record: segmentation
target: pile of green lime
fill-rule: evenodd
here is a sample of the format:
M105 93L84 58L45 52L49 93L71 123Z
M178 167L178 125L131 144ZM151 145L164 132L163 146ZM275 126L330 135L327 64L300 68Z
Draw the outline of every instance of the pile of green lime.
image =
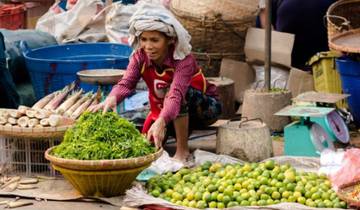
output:
M331 188L331 184L325 175L320 175L310 172L298 172L288 164L280 165L271 160L261 163L231 164L212 163L207 162L193 169L183 168L174 174L170 172L151 178L147 183L148 192L154 197L158 197L179 205L196 208L221 208L237 206L261 206L275 204L283 202L295 202L312 207L339 208L347 208L346 203L338 198L336 193Z

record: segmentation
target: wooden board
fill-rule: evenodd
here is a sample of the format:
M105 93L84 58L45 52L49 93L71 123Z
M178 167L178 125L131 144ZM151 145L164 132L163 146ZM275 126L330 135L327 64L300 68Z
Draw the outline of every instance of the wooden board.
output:
M234 85L234 81L228 78L224 77L207 77L206 79L211 83L215 85L216 85L219 96L219 99L222 105L222 113L220 117L220 118L224 119L228 119L233 117L235 113L235 100Z

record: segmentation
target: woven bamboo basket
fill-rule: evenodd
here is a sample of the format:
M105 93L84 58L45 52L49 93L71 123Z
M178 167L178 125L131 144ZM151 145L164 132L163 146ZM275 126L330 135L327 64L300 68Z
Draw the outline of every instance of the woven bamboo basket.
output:
M163 150L162 149L152 154L141 157L125 159L109 160L73 160L54 157L51 153L54 147L51 147L45 153L45 158L50 161L54 169L59 171L82 195L87 196L108 197L117 196L125 193L126 189L130 188L132 183L141 171L150 166L151 163L161 156Z
M140 172L151 165L148 164L141 167L129 169L116 170L106 171L82 171L63 168L53 164L53 168L61 173L73 186L77 190L84 196L107 197L111 197L120 195L125 194L125 191L131 187L132 183Z
M188 31L192 38L191 42L194 54L200 65L204 70L206 76L218 76L221 59L224 57L240 60L244 60L244 46L247 29L255 25L256 20L256 16L258 12L257 6L257 2L252 0L224 0L220 1L214 0L171 0L170 9L176 17ZM207 68L217 68L217 73L207 74Z
M331 40L331 38L340 33L347 30L353 29L360 28L360 0L339 0L331 5L328 10L326 15L328 35L328 39Z

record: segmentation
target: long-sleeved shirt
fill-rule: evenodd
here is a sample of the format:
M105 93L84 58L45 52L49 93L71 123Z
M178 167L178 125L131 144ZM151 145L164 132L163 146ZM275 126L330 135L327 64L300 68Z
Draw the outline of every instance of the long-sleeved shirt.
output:
M163 68L172 68L175 70L173 80L170 86L170 89L164 100L163 108L160 113L159 117L163 117L166 123L168 123L176 118L179 113L181 104L185 101L185 97L191 81L192 76L198 72L198 67L195 59L193 55L188 55L182 60L177 60L173 59L173 51L170 51L165 58L163 64ZM140 80L141 76L141 69L144 64L149 67L154 65L152 61L150 60L142 49L140 49L135 52L131 58L128 66L123 78L114 86L110 94L110 95L115 96L118 102L120 102L134 90L138 81ZM205 94L209 96L217 97L216 86L209 83Z

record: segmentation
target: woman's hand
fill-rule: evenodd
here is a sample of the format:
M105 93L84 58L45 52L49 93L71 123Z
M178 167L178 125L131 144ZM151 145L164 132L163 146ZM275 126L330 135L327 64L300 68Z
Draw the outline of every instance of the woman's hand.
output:
M166 131L166 124L165 120L161 117L159 117L151 126L146 136L149 141L153 138L155 146L158 149L162 147L162 143L164 139Z
M117 104L116 97L114 96L108 96L104 101L96 105L91 106L87 109L91 112L96 112L101 109L103 110L103 113L105 113L110 109L112 109L116 114L117 112Z

